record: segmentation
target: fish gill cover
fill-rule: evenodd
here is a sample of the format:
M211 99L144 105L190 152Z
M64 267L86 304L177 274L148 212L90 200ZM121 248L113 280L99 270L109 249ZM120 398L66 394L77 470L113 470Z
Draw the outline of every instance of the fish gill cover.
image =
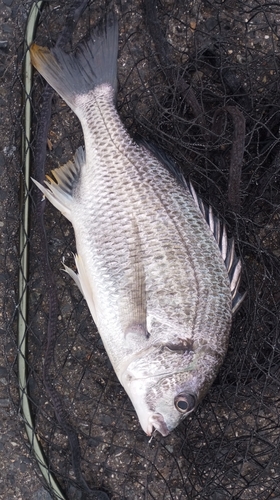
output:
M226 222L229 234L234 237L243 268L242 289L247 291L247 297L234 319L227 356L211 389L196 411L166 438L156 435L150 443L140 427L134 409L114 373L86 305L77 287L62 270L61 259L69 266L76 248L72 226L49 204L45 206L31 191L28 273L25 283L28 295L28 314L26 320L28 397L34 426L48 469L66 499L84 498L147 499L266 499L279 497L279 386L280 382L279 329L280 274L279 193L280 142L279 35L280 8L269 2L168 1L136 2L115 2L119 20L119 45L117 106L122 120L131 134L154 144L175 160L186 179L190 179L199 195ZM78 120L61 99L48 88L37 73L30 93L24 94L23 111L31 98L33 116L31 141L28 147L33 160L32 174L43 180L45 173L68 161L84 140ZM37 44L50 47L57 43L70 52L111 7L110 2L52 2L43 7L36 35ZM4 302L4 315L7 329L6 358L11 371L17 375L16 356L17 313L21 314L22 300L17 298L17 276L23 264L17 255L17 236L9 226L6 252L9 283ZM21 59L24 54L20 49L10 106L12 138L7 159L7 171L16 201L17 177L25 175L20 156L21 115L18 111L22 88ZM11 400L18 406L17 378L11 377ZM46 140L43 132L49 113L50 124ZM31 2L22 2L22 11L27 14ZM14 217L17 209L15 201L9 208ZM27 203L24 198L20 214L21 220Z

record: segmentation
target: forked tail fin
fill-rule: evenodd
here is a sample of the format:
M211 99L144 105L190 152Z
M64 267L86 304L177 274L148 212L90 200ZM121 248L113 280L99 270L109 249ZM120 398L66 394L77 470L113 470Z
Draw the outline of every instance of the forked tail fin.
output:
M116 94L117 84L117 64L118 42L118 24L116 14L112 11L92 30L90 39L79 44L75 53L67 54L59 48L48 49L34 44L31 47L31 56L32 62L35 67L49 83L67 103L76 114L78 110L76 104L76 96L87 94L97 86L103 83L107 83L113 88Z

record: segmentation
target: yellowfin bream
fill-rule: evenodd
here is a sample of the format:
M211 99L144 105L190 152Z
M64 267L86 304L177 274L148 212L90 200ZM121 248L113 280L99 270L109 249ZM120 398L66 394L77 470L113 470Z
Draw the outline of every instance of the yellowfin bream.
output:
M31 46L32 62L37 69L77 115L82 125L85 147L77 150L74 161L54 170L43 186L34 181L49 201L69 219L74 227L77 251L76 260L77 273L66 267L83 293L118 378L132 401L143 430L150 436L155 429L165 437L188 415L194 410L211 385L226 354L233 313L241 300L238 290L241 266L235 255L233 243L227 241L225 229L200 200L192 187L179 181L170 170L164 159L144 146L134 142L124 127L116 110L118 31L117 15L111 11L93 31L89 41L81 43L75 53L67 54L57 48L50 50L35 45Z

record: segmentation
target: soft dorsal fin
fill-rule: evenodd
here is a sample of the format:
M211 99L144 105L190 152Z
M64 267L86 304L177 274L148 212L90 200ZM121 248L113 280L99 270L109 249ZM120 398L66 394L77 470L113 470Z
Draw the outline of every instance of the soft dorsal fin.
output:
M51 171L54 180L48 175L46 176L47 180L45 180L46 188L33 178L32 180L44 195L62 214L72 222L71 214L72 214L73 199L75 195L75 189L78 183L81 169L85 163L85 153L83 147L79 147L74 156L74 161L69 161L64 165L57 168Z

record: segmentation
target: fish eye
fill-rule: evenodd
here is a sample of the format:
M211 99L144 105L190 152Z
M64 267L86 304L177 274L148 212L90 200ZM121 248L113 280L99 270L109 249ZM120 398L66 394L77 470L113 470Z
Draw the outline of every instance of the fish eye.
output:
M181 413L186 413L192 411L194 408L196 403L196 399L194 395L190 394L180 394L175 397L174 402L176 409Z

